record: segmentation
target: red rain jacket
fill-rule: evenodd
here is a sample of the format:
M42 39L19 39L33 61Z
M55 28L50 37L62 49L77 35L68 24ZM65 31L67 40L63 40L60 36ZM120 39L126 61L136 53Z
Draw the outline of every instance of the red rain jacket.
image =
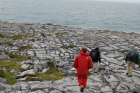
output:
M88 69L91 69L93 67L93 63L91 57L90 58L89 53L84 53L81 49L80 53L81 51L81 54L77 55L74 61L73 65L77 70L77 75L80 76L86 76L88 73Z

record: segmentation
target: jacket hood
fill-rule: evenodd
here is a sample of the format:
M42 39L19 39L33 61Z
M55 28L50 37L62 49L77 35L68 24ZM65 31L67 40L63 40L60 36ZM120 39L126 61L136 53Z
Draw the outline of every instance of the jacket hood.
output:
M89 53L88 52L84 53L82 50L80 51L83 56L89 56Z

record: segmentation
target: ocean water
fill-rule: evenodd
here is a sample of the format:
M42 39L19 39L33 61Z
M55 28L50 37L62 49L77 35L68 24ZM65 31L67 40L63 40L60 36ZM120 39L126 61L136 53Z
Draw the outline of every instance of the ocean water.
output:
M119 2L104 1L92 0L91 0L0 0L0 20L4 21L15 22L24 23L22 22L35 23L40 23L44 24L47 23L51 23L55 25L60 25L78 28L86 29L103 30L118 31L133 32L140 33L140 3Z

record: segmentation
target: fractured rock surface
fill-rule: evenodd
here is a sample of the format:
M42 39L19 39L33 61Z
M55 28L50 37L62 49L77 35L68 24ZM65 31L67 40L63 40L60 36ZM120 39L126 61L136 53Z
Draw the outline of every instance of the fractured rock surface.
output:
M4 44L0 45L0 55L0 59L8 60L10 59L5 53L1 51L5 50L11 53L16 54L23 56L27 58L30 56L31 60L24 61L19 63L22 63L21 69L27 70L22 72L18 76L16 71L12 69L11 73L17 75L17 82L13 85L8 85L5 79L0 78L0 93L80 93L80 88L78 84L77 77L74 76L77 71L72 67L75 56L80 53L80 49L83 47L87 47L89 53L93 48L95 44L98 44L101 52L102 63L100 65L100 72L95 73L91 70L92 75L88 77L87 84L87 88L85 89L85 93L133 93L134 90L139 92L140 84L139 79L140 81L140 69L134 70L133 73L133 77L126 77L126 65L124 59L127 52L132 49L136 46L140 47L140 35L135 33L129 33L113 31L101 30L87 30L64 26L48 24L40 24L18 23L12 23L4 22L0 21L0 34L9 35L22 34L26 34L31 33L27 37L21 38L23 39L14 40L10 38L0 38L0 43L9 42L13 43L13 46L8 46L10 45ZM33 74L37 72L43 73L48 70L47 61L53 61L57 67L64 71L65 75L65 78L53 82L49 81L33 81L23 82L26 74ZM18 48L22 46L26 46L31 45L31 49L24 50L19 52ZM5 68L0 68L0 70L3 69Z

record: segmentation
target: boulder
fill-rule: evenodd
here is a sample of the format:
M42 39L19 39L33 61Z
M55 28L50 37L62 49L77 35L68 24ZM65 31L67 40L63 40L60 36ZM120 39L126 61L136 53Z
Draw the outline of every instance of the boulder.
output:
M30 65L29 64L25 65L27 64L23 64L20 68L21 70L25 70L29 69Z
M0 77L0 82L5 83L9 82L7 80Z
M29 70L23 72L16 76L17 79L25 77L27 75L35 75L35 73L33 69Z

